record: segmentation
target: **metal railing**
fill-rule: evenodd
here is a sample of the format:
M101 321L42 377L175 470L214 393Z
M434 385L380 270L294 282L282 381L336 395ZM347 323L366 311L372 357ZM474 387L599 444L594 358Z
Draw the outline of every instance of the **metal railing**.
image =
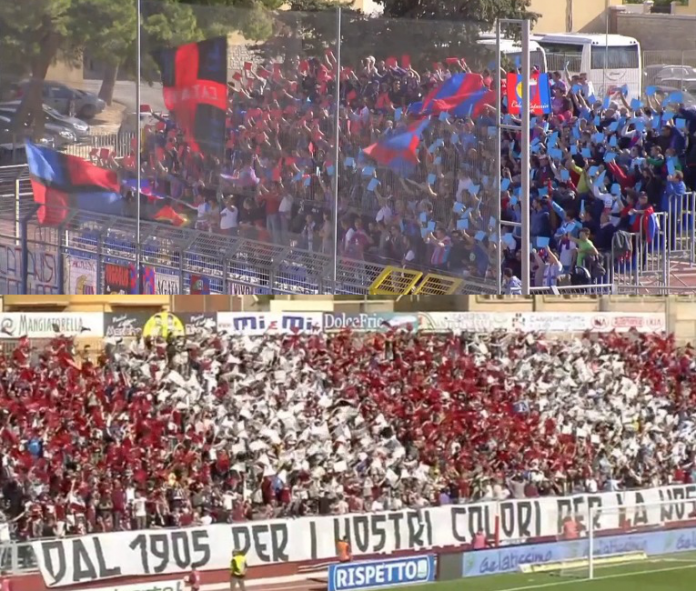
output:
M36 206L32 201L20 199L17 213L19 220L17 233L14 222L0 227L0 292L7 294L37 293L42 294L63 294L66 285L65 264L72 257L95 262L97 281L97 293L103 293L105 286L105 264L133 265L136 260L136 252L140 247L142 264L174 278L180 293L189 293L192 277L208 277L212 293L299 294L321 294L366 295L375 279L384 271L385 265L364 260L338 259L336 285L331 278L333 263L331 256L287 246L259 242L243 238L212 234L192 229L180 229L164 224L142 221L142 235L146 237L139 246L136 242L135 220L120 217L72 211L60 228L46 228L41 226L36 218ZM483 282L469 283L464 281L457 293L494 293L494 286ZM0 209L0 217L14 216L15 212Z
M383 273L390 261L339 259L336 284L331 280L333 261L331 256L298 248L292 242L288 245L263 243L243 237L233 237L146 221L141 234L146 237L141 246L143 264L177 278L180 293L190 293L191 278L202 276L210 280L211 293L242 294L321 294L367 295L374 281ZM136 261L135 219L72 211L61 228L45 228L38 223L26 166L0 167L0 292L7 294L35 293L58 294L66 291L64 268L69 256L93 261L97 269L97 291L104 291L104 265L111 263L129 265ZM630 294L657 294L673 292L672 277L689 272L696 264L696 196L691 192L668 200L668 211L656 214L658 230L655 237L645 236L646 224L641 224L641 231L631 235L631 253L612 251L605 256L606 277L588 286L535 287L534 293L585 294L625 293ZM494 281L462 280L455 293L468 294L495 293ZM680 282L676 289L689 290L688 282ZM109 138L94 140L105 143Z
M643 53L643 67L662 65L678 65L696 67L696 50L645 50Z
M80 157L84 159L100 165L107 162L109 158L123 158L136 148L137 135L133 133L123 133L118 132L106 134L93 135L84 141L66 146L62 151L68 154Z
M22 574L26 574L34 572L38 572L38 563L33 549L30 542L10 542L0 544L0 570L14 574L12 575Z

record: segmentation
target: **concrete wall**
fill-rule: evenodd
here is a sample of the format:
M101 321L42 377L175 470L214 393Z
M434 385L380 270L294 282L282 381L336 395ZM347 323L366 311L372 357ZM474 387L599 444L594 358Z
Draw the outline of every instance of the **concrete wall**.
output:
M682 51L696 49L696 3L693 7L695 12L689 15L655 14L636 14L623 11L616 14L616 33L636 38L640 43L644 51Z
M73 65L59 60L59 61L49 67L46 79L49 80L61 82L71 86L75 86L79 87L83 80L83 64Z
M108 312L121 310L127 308L136 308L150 311L154 313L165 310L169 310L171 305L171 297L150 295L139 296L129 295L69 295L59 296L37 295L4 295L3 302L3 312L23 311L27 312L36 311L92 312Z
M683 15L696 15L696 0L689 0L687 5L683 5L675 3L673 6L672 14Z
M603 33L606 28L606 19L605 12L607 0L532 0L530 10L541 15L534 28L534 33L557 33L570 32ZM608 0L609 7L622 5L622 0Z

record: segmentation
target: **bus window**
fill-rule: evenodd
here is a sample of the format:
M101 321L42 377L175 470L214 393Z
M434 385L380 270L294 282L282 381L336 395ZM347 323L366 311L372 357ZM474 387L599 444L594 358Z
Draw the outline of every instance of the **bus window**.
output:
M605 68L605 58L607 69L639 69L639 60L638 45L633 46L617 47L609 47L607 53L607 48L602 46L592 46L591 55L591 69L598 70Z
M570 72L582 72L582 67L583 45L576 45L563 43L546 42L542 41L538 44L545 50L548 69L550 72L557 71L563 71L566 66Z
M540 73L545 73L547 70L547 66L543 50L538 49L530 51L530 63L532 68L537 67ZM522 53L520 52L505 52L505 58L512 64L521 63Z

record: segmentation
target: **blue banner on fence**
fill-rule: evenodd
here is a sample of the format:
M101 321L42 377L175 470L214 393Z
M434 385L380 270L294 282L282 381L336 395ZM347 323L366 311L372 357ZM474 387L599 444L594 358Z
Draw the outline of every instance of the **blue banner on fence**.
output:
M382 587L388 587L407 584L431 582L435 580L435 556L429 555L379 561L369 561L338 564L329 566L328 591L343 591Z
M567 560L583 559L589 557L589 540L587 538L579 540L507 547L463 553L463 577L474 577L519 571L520 566L524 564L541 564ZM595 558L612 555L635 552L644 552L649 556L654 556L696 550L696 529L683 529L637 534L639 533L595 538L593 554Z

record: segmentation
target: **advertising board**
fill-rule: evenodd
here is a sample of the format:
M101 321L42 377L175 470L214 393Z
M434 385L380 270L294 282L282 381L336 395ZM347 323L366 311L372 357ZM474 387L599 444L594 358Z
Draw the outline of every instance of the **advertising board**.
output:
M578 540L506 547L484 550L465 552L463 556L463 577L474 577L514 572L518 572L523 564L541 564L589 558L589 539L583 538ZM595 538L593 552L595 558L640 552L645 552L649 557L682 552L693 552L696 548L696 528L663 531L644 533L635 533Z
M409 584L426 583L434 581L436 572L434 555L428 555L377 561L351 562L331 565L329 568L328 591L352 591L360 589L370 589L384 587L391 587Z

